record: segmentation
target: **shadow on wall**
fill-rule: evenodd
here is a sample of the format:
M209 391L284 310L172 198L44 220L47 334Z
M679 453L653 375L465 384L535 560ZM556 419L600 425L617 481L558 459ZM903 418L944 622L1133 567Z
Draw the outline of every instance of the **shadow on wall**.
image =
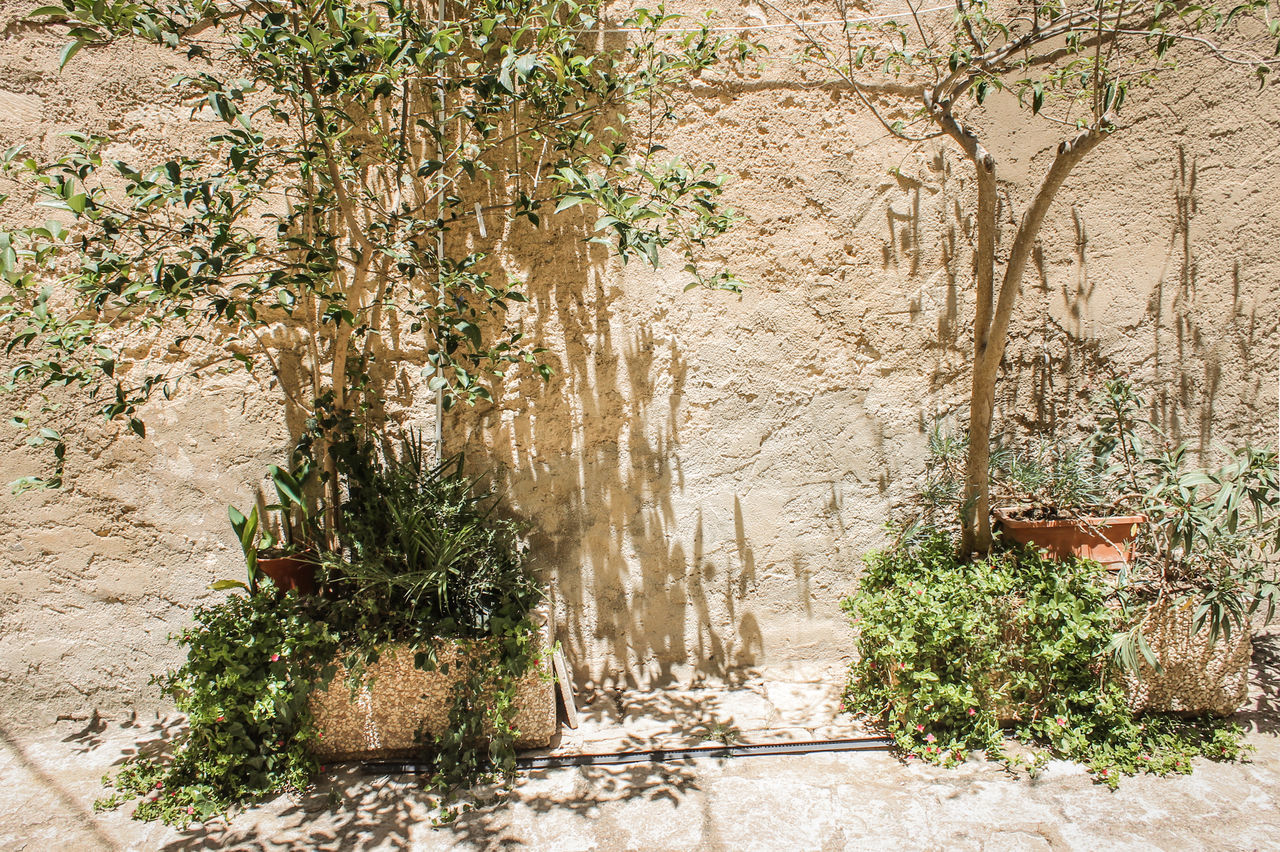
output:
M564 643L577 679L633 685L671 682L677 665L688 664L715 676L756 662L762 640L753 615L737 612L741 589L753 582L754 560L738 509L735 541L741 569L725 577L705 556L701 509L696 512L692 542L684 539L673 496L684 489L678 420L689 365L676 341L657 339L651 326L629 321L625 338L610 321L622 292L608 270L608 252L585 242L588 220L544 224L544 230L511 237L521 246L542 245L526 281L530 303L525 331L556 371L548 383L524 373L495 396L497 403L459 412L446 439L446 451L466 449L469 467L506 471L509 502L531 525L533 563L550 587L558 638ZM723 634L724 624L735 625L732 636Z
M1196 219L1202 212L1197 157L1179 144L1173 162L1167 215L1171 223L1161 268L1155 270L1144 312L1130 329L1106 328L1102 336L1089 336L1085 318L1107 307L1106 296L1089 270L1090 239L1082 211L1073 205L1071 213L1075 241L1071 272L1050 269L1039 246L1035 254L1035 278L1028 278L998 387L1001 418L1021 431L1051 435L1073 427L1090 411L1093 393L1114 371L1126 372L1113 349L1135 343L1138 350L1117 353L1121 361L1131 361L1138 387L1151 404L1147 416L1177 442L1187 441L1207 465L1213 463L1214 441L1224 441L1222 422L1215 422L1224 391L1237 397L1225 402L1230 411L1257 412L1271 409L1260 403L1274 385L1274 365L1261 360L1259 352L1274 351L1266 339L1280 331L1280 323L1266 324L1257 285L1243 284L1240 259L1232 261L1229 291L1217 273L1207 281L1196 246ZM1226 443L1273 443L1271 433L1245 427L1245 432L1226 436ZM1232 364L1253 366L1224 383L1224 370ZM1140 282L1148 269L1134 268Z
M1216 406L1221 391L1224 365L1257 363L1257 349L1263 338L1280 330L1280 322L1265 328L1256 299L1243 297L1240 259L1232 261L1230 304L1223 301L1223 284L1215 278L1204 287L1200 257L1196 246L1197 218L1202 214L1198 159L1179 144L1172 174L1174 220L1166 251L1166 262L1148 302L1148 312L1151 320L1156 374L1162 379L1160 397L1154 401L1153 418L1166 424L1175 440L1194 440L1202 459L1210 454L1214 431ZM1257 398L1264 394L1264 379L1271 371L1254 369L1243 390L1246 404L1257 410ZM1180 414L1198 409L1197 422L1181 423ZM1256 441L1269 438L1264 430L1262 436L1247 436Z

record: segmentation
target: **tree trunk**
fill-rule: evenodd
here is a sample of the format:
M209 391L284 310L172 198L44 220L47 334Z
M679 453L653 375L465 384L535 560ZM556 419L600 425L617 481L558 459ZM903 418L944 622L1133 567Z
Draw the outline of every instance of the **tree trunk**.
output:
M990 520L990 453L996 377L1008 341L1010 321L1025 269L1048 209L1071 170L1091 149L1107 135L1112 125L1109 117L1104 117L1100 127L1085 129L1060 145L1055 159L1022 219L1014 236L997 300L992 307L990 292L983 285L984 264L992 262L994 238L998 225L994 204L984 202L984 161L974 159L979 175L978 248L978 294L974 333L974 357L971 389L968 457L966 462L961 547L963 555L989 552L993 543ZM986 178L994 188L994 174Z
M961 551L966 556L975 553L987 553L991 548L993 542L990 519L990 450L995 392L995 370L987 371L979 363L975 363L971 388L969 438L965 475L964 502L962 506L962 532Z

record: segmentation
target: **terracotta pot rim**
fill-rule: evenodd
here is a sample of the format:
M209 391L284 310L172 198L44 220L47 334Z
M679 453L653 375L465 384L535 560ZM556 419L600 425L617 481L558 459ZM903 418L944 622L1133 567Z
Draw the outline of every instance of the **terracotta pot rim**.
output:
M1083 516L1079 518L1052 520L1023 520L1010 517L1009 513L1015 509L1011 508L994 508L993 513L1002 525L1015 529L1072 527L1099 528L1114 526L1139 524L1148 521L1147 516L1142 514L1114 516Z

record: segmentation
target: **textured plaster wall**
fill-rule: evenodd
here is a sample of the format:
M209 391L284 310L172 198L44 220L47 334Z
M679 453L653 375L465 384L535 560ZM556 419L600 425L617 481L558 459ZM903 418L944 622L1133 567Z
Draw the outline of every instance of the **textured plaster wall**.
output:
M667 145L688 157L712 159L736 178L729 195L746 220L713 249L750 285L743 295L683 293L677 264L658 271L618 266L581 241L583 222L472 240L530 283L532 302L524 327L550 349L555 378L511 381L493 405L449 416L446 442L474 465L502 467L514 508L530 521L536 564L550 583L559 631L581 681L642 682L850 654L851 643L836 604L855 582L861 555L882 540L881 526L921 470L930 422L964 413L972 295L969 285L968 171L949 144L896 142L842 89L815 85L790 63L791 44L772 35L775 52L761 73L745 80L720 75L691 81ZM1059 197L1023 289L998 416L1030 426L1067 428L1108 366L1133 373L1156 396L1155 414L1192 444L1275 440L1280 264L1272 250L1280 231L1280 103L1275 94L1211 64L1191 62L1170 77L1170 92L1131 97L1127 128L1078 169ZM0 715L21 723L98 707L109 713L157 703L147 677L176 658L164 636L181 626L211 580L243 571L224 517L227 502L249 503L264 467L282 455L289 439L275 389L225 376L154 410L146 443L92 424L73 449L65 493L0 497ZM61 75L55 69L60 37L21 24L22 4L0 0L0 147L22 140L51 153L65 129L115 130L146 155L190 144L185 111L162 86L177 70L166 55L136 48L84 53ZM1021 213L1029 185L1046 168L1055 137L1023 128L1014 106L994 98L981 118L1007 184L1006 216ZM29 471L30 458L6 438L0 458L0 480ZM429 394L409 388L400 404L417 423L430 424ZM725 6L728 21L758 22L751 7Z
M156 706L160 697L148 683L150 675L178 662L178 654L165 638L185 624L193 605L218 598L206 588L213 579L243 576L243 562L226 520L227 503L250 504L267 464L278 460L289 444L277 389L236 376L214 376L149 412L146 442L83 412L84 432L69 447L67 488L59 493L0 494L0 720L18 724L44 723L57 714L80 714L94 708L113 714ZM121 142L111 153L124 160L160 161L178 151L195 152L190 113L166 86L183 69L171 55L124 46L86 52L59 75L56 60L63 33L37 30L21 21L31 3L0 1L0 148L24 142L36 156L55 156L69 147L60 135L72 129L114 134ZM0 445L0 480L38 472L46 459L25 450L7 427ZM7 225L27 214L42 222L48 211L23 208L17 195L2 209ZM68 396L62 401L83 407L84 400Z

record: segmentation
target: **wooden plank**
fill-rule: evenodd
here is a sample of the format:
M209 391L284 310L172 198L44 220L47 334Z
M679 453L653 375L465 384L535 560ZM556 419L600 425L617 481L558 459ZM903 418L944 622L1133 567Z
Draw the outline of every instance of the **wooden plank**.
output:
M553 666L559 694L565 710L566 723L570 729L576 729L578 725L578 719L573 689L572 681L562 649L557 646L553 658Z

